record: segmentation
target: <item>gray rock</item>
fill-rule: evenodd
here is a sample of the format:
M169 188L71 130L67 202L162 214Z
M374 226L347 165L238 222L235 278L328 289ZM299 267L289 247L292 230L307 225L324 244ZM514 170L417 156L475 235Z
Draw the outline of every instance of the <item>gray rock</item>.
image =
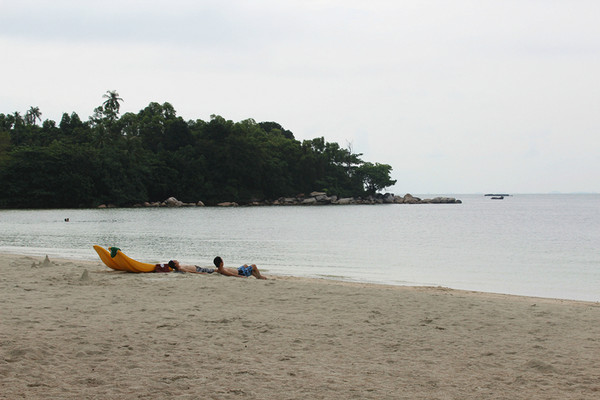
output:
M341 198L337 200L336 204L343 205L353 204L355 200L353 199L355 198Z
M385 194L383 198L383 203L388 204L393 204L395 201L395 197L393 194L389 193L387 194Z
M184 203L178 200L174 197L170 197L164 201L165 206L170 207L180 207L184 205Z
M436 197L432 199L431 198L430 203L437 204L452 204L456 203L456 199L451 197Z
M417 197L412 196L412 195L407 193L404 197L404 203L407 204L417 204L421 202L421 199Z
M221 202L223 203L218 203L217 206L224 207L235 207L239 205L235 202Z
M300 203L303 205L312 205L317 204L317 202L316 198L312 197L305 199Z

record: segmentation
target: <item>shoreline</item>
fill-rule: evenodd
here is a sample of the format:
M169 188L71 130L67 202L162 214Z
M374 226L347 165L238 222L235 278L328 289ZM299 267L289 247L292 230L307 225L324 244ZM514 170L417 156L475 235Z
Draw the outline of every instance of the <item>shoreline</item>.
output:
M570 399L595 398L600 392L600 364L600 303L465 291L436 287L413 287L344 282L310 278L280 277L266 281L193 274L136 274L113 271L98 262L52 258L44 264L44 257L0 254L0 299L5 308L1 327L0 366L1 398L156 398L167 397L232 399L237 398L356 399L468 399L491 398Z
M552 297L537 296L497 292L490 292L479 290L454 288L441 285L435 285L425 284L421 285L413 284L395 284L352 280L352 278L319 276L318 277L289 275L283 274L273 274L272 276L278 280L299 280L314 281L314 283L327 283L347 285L361 287L375 287L398 288L442 290L452 291L476 294L498 296L505 296L529 299L534 299L564 302L571 302L595 304L600 305L600 301ZM65 257L56 257L52 256L51 260L57 260L58 262L87 263L95 264L98 263L109 271L112 271L100 261L97 256L91 256L88 258L79 258L75 255L73 258ZM39 258L43 259L46 255L9 252L4 252L0 251L0 258L7 257L20 257ZM265 269L265 274L269 275L268 269ZM213 268L210 264L206 268Z

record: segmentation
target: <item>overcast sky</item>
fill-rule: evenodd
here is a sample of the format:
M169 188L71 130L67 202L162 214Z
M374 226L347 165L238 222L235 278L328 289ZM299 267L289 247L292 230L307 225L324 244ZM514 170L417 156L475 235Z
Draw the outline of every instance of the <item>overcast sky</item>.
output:
M170 102L182 118L209 120L212 113L234 121L248 119L279 122L300 140L323 137L344 147L351 142L354 152L363 153L363 160L391 164L396 185L388 190L397 194L515 193L576 192L600 192L600 1L506 0L442 1L326 0L60 1L0 0L0 113L24 112L31 106L39 106L44 118L59 121L63 112L76 112L86 121L107 90L117 90L123 99L122 112L137 112L151 102Z

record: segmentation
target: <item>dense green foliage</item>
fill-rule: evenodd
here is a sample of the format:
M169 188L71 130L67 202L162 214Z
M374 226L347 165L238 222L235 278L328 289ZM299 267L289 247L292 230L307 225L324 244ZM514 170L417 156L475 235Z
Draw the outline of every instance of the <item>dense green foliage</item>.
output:
M390 179L391 166L384 164L363 162L359 156L335 143L326 142L323 137L301 141L295 140L294 134L275 122L256 122L251 119L235 122L213 115L210 121L184 121L169 103L151 103L137 114L126 113L119 117L120 100L118 93L111 91L104 95L105 101L86 122L75 113L64 114L58 125L52 120L42 121L39 107L32 107L23 117L18 113L0 115L0 208L89 207L109 203L124 207L146 201L160 201L173 196L185 202L204 201L207 205L223 201L245 202L291 196L316 190L343 197L368 195L396 183Z

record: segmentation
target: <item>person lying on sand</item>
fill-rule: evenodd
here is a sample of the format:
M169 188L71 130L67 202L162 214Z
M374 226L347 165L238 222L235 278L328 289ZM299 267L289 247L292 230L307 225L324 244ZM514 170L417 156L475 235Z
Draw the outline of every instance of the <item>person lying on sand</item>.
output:
M211 274L215 272L215 269L211 268L207 268L201 267L194 265L184 265L180 264L177 260L172 260L168 262L168 266L177 272L185 272L205 274Z
M248 277L252 275L258 279L268 279L262 275L255 264L250 265L246 264L237 268L228 268L224 267L224 263L221 257L217 256L213 261L216 267L217 267L216 271L221 274L226 276L243 277Z

